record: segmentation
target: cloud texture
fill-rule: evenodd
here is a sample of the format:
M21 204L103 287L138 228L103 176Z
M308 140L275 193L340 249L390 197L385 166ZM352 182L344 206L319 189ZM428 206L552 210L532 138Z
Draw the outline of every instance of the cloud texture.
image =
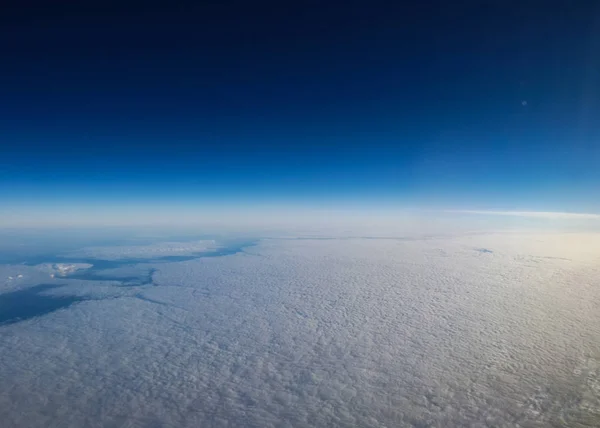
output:
M152 285L135 287L65 279L48 293L82 294L86 299L41 317L0 326L0 418L7 426L114 427L297 427L330 426L350 427L555 426L586 426L600 417L600 269L600 240L598 234L498 233L419 239L271 239L234 255L156 265Z

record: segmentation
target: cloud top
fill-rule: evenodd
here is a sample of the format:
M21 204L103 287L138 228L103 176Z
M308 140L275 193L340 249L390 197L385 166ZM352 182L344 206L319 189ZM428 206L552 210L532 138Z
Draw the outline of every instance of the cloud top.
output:
M527 426L582 425L600 410L600 398L597 391L600 348L598 344L600 291L596 285L600 252L598 235L582 233L488 233L417 239L346 238L342 239L263 239L259 244L234 255L155 264L152 285L138 286L54 278L57 287L34 289L37 304L51 311L40 316L0 326L0 418L8 426L91 426L264 427L295 426L377 427L382 426ZM183 249L185 242L144 248L143 254ZM47 306L70 293L81 299L59 308ZM0 294L9 304L29 293L11 291ZM12 265L5 275L29 274L25 267ZM122 254L124 249L103 247L104 255ZM143 249L124 247L127 254Z

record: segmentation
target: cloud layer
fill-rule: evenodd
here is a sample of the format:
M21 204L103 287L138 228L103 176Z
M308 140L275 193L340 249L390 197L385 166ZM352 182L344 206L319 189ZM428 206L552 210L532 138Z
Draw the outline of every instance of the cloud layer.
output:
M53 295L80 293L86 299L50 314L0 327L0 415L6 426L117 427L224 427L228 426L281 427L337 426L346 427L559 426L561 419L571 426L592 421L600 410L600 291L599 284L600 238L593 234L498 233L410 239L271 239L233 255L157 265L152 286L118 287L114 284L62 279L63 286L47 291Z

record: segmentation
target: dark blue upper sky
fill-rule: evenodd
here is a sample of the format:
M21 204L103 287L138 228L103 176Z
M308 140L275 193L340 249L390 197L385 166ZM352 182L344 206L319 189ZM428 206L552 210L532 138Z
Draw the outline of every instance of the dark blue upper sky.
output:
M0 13L0 195L5 201L34 203L61 200L87 202L152 201L226 202L245 201L316 203L346 201L369 204L386 203L458 208L529 209L600 212L600 10L596 1L497 1L435 2L352 1L248 2L219 1L164 5L103 2L95 6L74 4L66 6L23 2Z

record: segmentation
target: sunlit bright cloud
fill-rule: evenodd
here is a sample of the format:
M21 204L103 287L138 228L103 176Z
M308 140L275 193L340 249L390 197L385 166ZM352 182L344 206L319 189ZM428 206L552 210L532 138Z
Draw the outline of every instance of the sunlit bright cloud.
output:
M453 210L444 212L482 215L494 215L507 216L526 217L550 219L595 219L600 220L600 214L584 213L554 212L530 211L498 211L476 210Z

